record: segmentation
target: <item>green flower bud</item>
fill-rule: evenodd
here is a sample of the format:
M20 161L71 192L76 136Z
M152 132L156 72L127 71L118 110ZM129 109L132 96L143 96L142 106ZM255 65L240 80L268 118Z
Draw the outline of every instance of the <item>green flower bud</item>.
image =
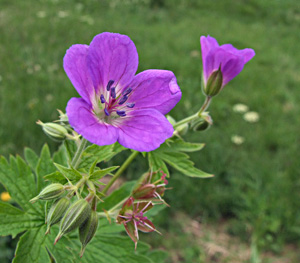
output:
M66 211L70 204L70 200L68 198L64 197L60 199L55 201L54 203L51 207L48 213L46 222L48 225L47 230L45 234L48 234L50 231L50 227L55 224L59 222L64 215Z
M176 122L174 118L172 116L168 115L166 117L169 122L174 126Z
M40 121L38 121L37 124L41 125L43 130L47 136L48 136L53 140L59 142L65 140L68 133L67 129L61 125L56 123L44 123Z
M176 133L177 131L179 135L185 135L187 132L189 127L188 123L184 123L186 124L183 124L179 126L176 128Z
M55 199L59 197L63 194L64 194L64 187L63 185L58 183L54 183L47 186L35 197L30 200L31 203L33 203L37 201L38 200L50 200Z
M79 235L80 241L82 245L80 255L80 257L82 257L86 247L89 242L91 241L95 234L97 229L99 220L98 221L98 216L96 211L92 210L92 211L90 215L79 228Z
M91 212L91 207L89 203L84 199L80 199L76 201L69 207L61 221L60 228L59 232L55 240L55 245L58 241L63 235L68 233L72 231L78 227L90 216Z
M203 90L206 95L211 97L217 95L220 91L222 89L223 77L221 70L221 64L219 68L219 69L212 72L207 81L206 85L204 85Z

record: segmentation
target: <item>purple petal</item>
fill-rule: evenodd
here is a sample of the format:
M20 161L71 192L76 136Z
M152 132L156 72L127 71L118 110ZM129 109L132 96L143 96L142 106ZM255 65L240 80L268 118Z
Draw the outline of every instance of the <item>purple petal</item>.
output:
M99 145L107 145L112 144L116 142L118 137L118 132L116 128L111 125L101 122L97 119L92 110L91 106L87 103L81 98L71 98L68 103L66 108L66 112L69 119L69 122L76 132L80 134L86 139L92 143Z
M221 70L223 75L223 86L224 86L241 72L245 64L242 57L238 57L240 58L234 58L227 61L226 63L222 64Z
M225 44L221 46L220 47L220 48L238 56L243 57L244 64L245 64L253 58L255 54L254 50L249 48L244 49L240 50L239 50L230 44Z
M135 103L135 108L144 109L149 108L153 108L159 111L164 114L168 113L179 101L182 95L179 87L177 84L176 78L173 72L165 70L147 70L142 72L135 76L133 80L129 85L133 90L129 96L128 102Z
M107 32L95 36L90 45L89 52L87 60L93 82L97 90L103 91L110 80L114 80L114 86L117 92L131 81L135 74L138 66L138 56L136 48L134 44L128 36L115 33L108 33Z
M95 92L93 86L88 69L86 63L86 58L88 53L89 47L86 45L82 45L78 44L70 47L65 54L63 63L64 69L67 75L75 88L79 94L86 102L90 104L91 99Z
M203 68L205 68L206 67L205 62L206 64L206 59L207 55L211 49L219 47L217 40L212 37L208 35L207 37L203 36L200 37L201 51L202 58L203 64Z
M145 109L143 110L134 110L128 113L127 117L117 120L115 124L113 124L119 128L119 137L118 141L125 147L136 150L141 152L145 151L148 152L154 150L160 146L166 139L170 138L173 134L173 126L169 122L164 116L163 114L156 110L152 109Z

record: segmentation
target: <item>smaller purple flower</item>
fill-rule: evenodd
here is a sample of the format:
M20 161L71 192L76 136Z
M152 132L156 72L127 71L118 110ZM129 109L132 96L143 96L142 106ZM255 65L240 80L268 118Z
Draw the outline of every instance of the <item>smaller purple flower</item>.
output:
M70 98L66 110L70 125L87 140L100 146L112 144L117 141L125 147L139 151L151 151L159 147L165 140L173 135L173 127L164 116L177 104L181 97L181 92L174 75L171 71L163 70L147 70L135 75L138 67L138 55L135 45L128 36L115 33L103 33L95 36L89 46L79 44L71 46L67 51L64 60L64 67L65 71L81 98Z
M218 42L213 37L209 36L201 36L200 40L202 56L203 68L203 76L204 92L209 96L213 96L218 94L220 90L222 90L226 84L239 74L242 70L245 64L249 61L254 57L255 53L253 49L248 48L241 50L237 49L230 44L226 44L219 46Z

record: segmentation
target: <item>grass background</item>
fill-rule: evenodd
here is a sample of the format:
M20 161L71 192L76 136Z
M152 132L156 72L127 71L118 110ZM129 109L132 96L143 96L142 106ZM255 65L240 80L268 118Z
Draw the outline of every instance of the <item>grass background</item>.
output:
M57 118L56 108L64 109L69 98L77 95L62 67L62 60L66 50L74 43L88 44L96 34L106 31L127 34L136 44L139 55L139 72L151 68L168 69L175 73L183 93L182 100L170 114L178 120L196 111L205 99L200 91L201 61L199 41L200 36L209 34L217 39L220 44L231 43L238 48L252 47L256 52L254 59L246 65L244 71L235 79L213 100L210 111L215 123L208 131L201 133L190 133L185 136L190 141L207 143L204 150L192 156L198 167L216 175L214 179L198 180L184 177L174 172L170 181L173 190L166 195L172 207L164 211L155 221L166 233L172 233L177 237L172 239L150 236L151 241L155 246L176 250L180 255L174 262L226 262L209 260L200 244L187 246L191 237L183 234L172 220L180 210L191 219L207 224L218 224L226 220L226 232L239 238L250 248L250 262L260 262L262 252L284 253L287 244L298 246L300 234L299 128L300 124L299 112L300 56L299 44L300 8L296 0L217 0L213 1L195 0L186 1L182 0L101 0L28 0L24 1L10 0L0 0L0 154L7 156L11 154L21 154L25 145L39 151L46 140L53 151L59 146L47 139L35 122L36 120L51 121ZM237 103L243 103L260 114L259 123L246 123L241 115L234 112L231 107ZM239 135L245 138L245 142L238 146L231 142L232 135ZM144 165L138 165L136 173L143 170ZM184 225L190 222L184 217L180 222ZM8 258L1 248L0 258ZM296 253L296 262L300 262L300 255ZM132 167L127 174L131 178Z

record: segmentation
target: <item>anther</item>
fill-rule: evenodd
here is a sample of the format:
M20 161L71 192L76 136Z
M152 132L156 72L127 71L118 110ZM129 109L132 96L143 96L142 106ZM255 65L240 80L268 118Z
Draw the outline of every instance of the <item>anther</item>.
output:
M116 97L115 87L112 87L111 90L111 96L114 100Z
M109 91L111 87L114 82L114 80L109 80L109 81L106 88L107 90L108 91Z
M132 88L128 88L122 92L122 95L125 96L129 94L130 92L131 94Z
M119 116L123 117L127 115L126 114L125 111L121 111L117 110L116 112Z
M107 116L109 116L110 115L107 109L105 107L104 111Z
M106 101L103 94L102 93L100 97L101 103L105 103Z
M128 103L125 105L129 108L133 108L135 105L135 103Z
M126 95L124 96L120 99L118 104L121 105L125 103L128 98Z

